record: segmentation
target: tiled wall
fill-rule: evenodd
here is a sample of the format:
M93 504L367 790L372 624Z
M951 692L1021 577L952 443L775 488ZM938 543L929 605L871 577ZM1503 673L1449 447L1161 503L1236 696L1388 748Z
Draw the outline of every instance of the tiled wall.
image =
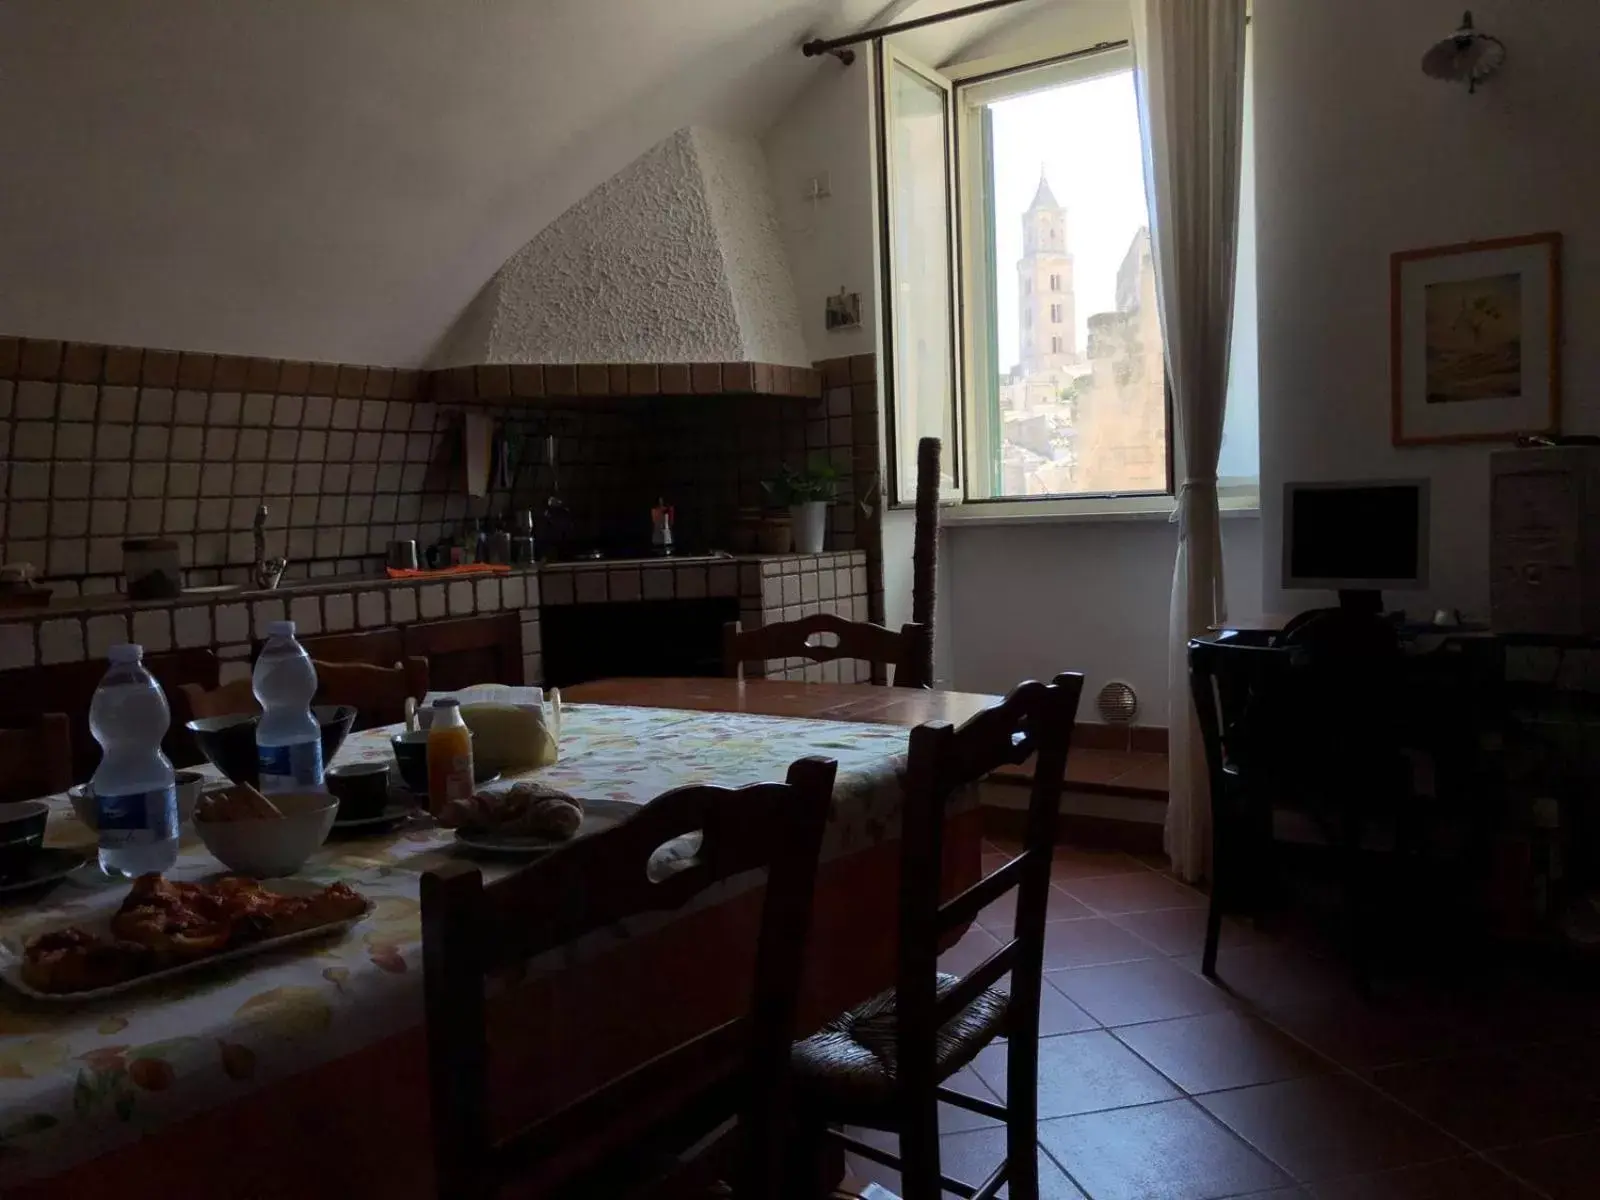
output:
M480 367L434 373L0 338L0 562L32 561L61 596L118 591L123 537L163 535L175 539L191 586L248 581L254 556L251 525L258 503L268 505L266 552L289 558L288 579L376 571L388 539L414 537L426 545L470 515L528 506L542 513L551 485L544 438L555 435L562 497L572 515L574 542L646 542L650 507L659 496L678 507L680 546L727 547L738 507L762 504L761 480L816 456L832 460L841 475L840 497L830 510L828 550L876 549L877 406L872 355L836 360L777 379L759 364L710 364L625 370L633 396L582 395L602 388L594 368ZM510 488L470 501L459 485L456 428L467 405L488 406L507 423L524 464ZM760 394L778 389L817 395Z

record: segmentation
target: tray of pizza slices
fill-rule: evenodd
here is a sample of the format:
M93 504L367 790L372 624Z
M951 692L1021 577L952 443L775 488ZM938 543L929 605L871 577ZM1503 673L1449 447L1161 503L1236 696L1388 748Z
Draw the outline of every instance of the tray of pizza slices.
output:
M234 874L203 882L175 882L155 873L137 877L119 908L70 926L0 940L0 982L23 994L41 1001L92 1001L348 929L371 913L374 903L342 882L325 887L295 879L256 880Z

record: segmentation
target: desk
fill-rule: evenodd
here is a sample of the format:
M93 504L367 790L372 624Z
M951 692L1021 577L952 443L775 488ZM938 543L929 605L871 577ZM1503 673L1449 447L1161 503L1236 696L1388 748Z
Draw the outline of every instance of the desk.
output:
M0 1192L12 1200L95 1195L184 1197L222 1193L253 1197L432 1196L417 894L420 872L453 856L450 833L422 820L393 834L327 844L302 874L321 883L344 878L378 901L375 914L345 937L189 978L94 1007L51 1007L0 996ZM585 799L637 804L671 786L708 779L731 786L779 777L792 759L811 752L834 757L841 764L824 850L801 1016L807 1030L892 983L897 905L898 764L908 733L885 709L873 723L764 716L749 691L741 713L575 703L565 714L561 761L539 775ZM529 1119L734 1014L747 985L760 892L749 890L670 917L555 965L534 964L520 986L491 1003L491 1034L506 1072L495 1076L511 1116ZM71 923L90 909L120 902L122 888L93 892L63 886L40 903L0 914L0 935ZM945 884L951 893L977 880L981 816L973 804L951 818ZM385 757L387 729L352 735L338 761ZM52 797L51 842L87 841L63 797ZM206 875L217 867L191 837L173 874L180 879ZM899 715L985 706L998 697L922 698ZM784 684L781 706L799 709L810 685ZM814 712L838 707L842 698L828 688L816 694ZM635 696L625 684L607 691L618 702ZM659 697L673 688L659 679L645 692ZM512 869L485 862L486 875Z

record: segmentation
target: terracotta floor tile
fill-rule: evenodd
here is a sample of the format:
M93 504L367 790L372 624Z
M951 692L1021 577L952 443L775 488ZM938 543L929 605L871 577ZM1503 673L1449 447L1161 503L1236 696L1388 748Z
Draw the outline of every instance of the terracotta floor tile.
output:
M1169 789L1169 765L1165 755L1140 755L1123 774L1111 781L1117 786L1165 792Z
M1507 1052L1537 1068L1556 1075L1588 1099L1600 1099L1600 1038L1582 1038L1584 1039L1534 1043L1510 1047Z
M1116 924L1149 942L1162 952L1171 956L1200 954L1203 950L1207 914L1203 907L1153 910L1137 913L1118 914L1109 918ZM1272 940L1269 935L1256 929L1250 922L1224 918L1218 949L1267 943Z
M1538 1194L1482 1158L1466 1157L1376 1174L1342 1178L1318 1183L1314 1189L1315 1200L1535 1200Z
M1346 997L1274 1008L1269 1015L1273 1024L1344 1066L1363 1074L1383 1066L1444 1056L1467 1050L1473 1043L1468 1033L1435 1006L1401 1001L1371 1001Z
M1514 1174L1534 1185L1556 1200L1592 1200L1600 1190L1600 1131L1533 1143L1495 1152L1491 1158Z
M1053 972L1050 981L1092 1017L1106 1026L1135 1024L1214 1012L1235 1007L1235 1002L1227 993L1163 957L1139 961Z
M1009 939L1013 932L1016 906L1017 890L1012 890L981 911L977 919L978 924L999 936ZM1094 915L1090 909L1058 887L1052 886L1048 893L1046 913L1047 922L1082 918Z
M982 1183L1003 1158L1005 1151L1005 1130L999 1126L977 1131L941 1137L941 1169L944 1174L976 1186ZM1038 1156L1039 1193L1042 1200L1083 1200L1083 1194L1047 1154L1040 1150Z
M1094 1200L1205 1200L1268 1190L1291 1182L1281 1172L1185 1098L1165 1103L1044 1121L1040 1125L1040 1143Z
M1372 1073L1372 1082L1380 1089L1477 1149L1484 1150L1589 1130L1600 1124L1600 1104L1570 1081L1503 1052L1482 1051L1382 1068Z
M940 1102L940 1133L953 1133L1000 1125L996 1119L944 1102ZM969 1066L954 1074L944 1085L954 1090L981 1099L993 1101L998 1097Z
M1001 943L993 934L975 925L970 927L958 942L939 957L939 969L944 972L962 975L979 965L1000 948Z
M1142 764L1142 756L1126 751L1078 748L1069 753L1065 777L1068 783L1083 783L1097 785L1109 784Z
M1271 1011L1296 1005L1340 1003L1361 1004L1353 968L1345 960L1311 955L1295 945L1267 943L1249 946L1222 947L1217 962L1217 985L1257 1009ZM1187 955L1172 960L1199 974L1200 955Z
M1156 872L1144 870L1137 874L1062 880L1061 884L1067 892L1091 908L1103 914L1116 914L1189 907L1205 908L1207 901L1202 893Z
M1119 1028L1114 1035L1190 1094L1241 1087L1324 1073L1336 1069L1334 1065L1256 1017L1229 1011Z
M1038 1111L1041 1119L1149 1103L1178 1096L1178 1091L1156 1071L1109 1034L1100 1030L1039 1039ZM1007 1083L1005 1043L995 1043L981 1051L972 1067L994 1094L1004 1096Z
M1042 1037L1078 1032L1098 1028L1098 1023L1051 983L1051 976L1047 974L1041 987L1039 1032Z
M1052 862L1052 878L1059 883L1068 881L1145 872L1146 868L1129 855L1118 851L1097 850L1058 845L1055 850Z
M1046 928L1043 962L1045 970L1049 971L1153 958L1160 954L1154 946L1104 918L1087 918L1078 920L1050 923Z
M1392 1169L1464 1154L1462 1146L1349 1075L1324 1075L1208 1094L1197 1101L1250 1144L1302 1182Z

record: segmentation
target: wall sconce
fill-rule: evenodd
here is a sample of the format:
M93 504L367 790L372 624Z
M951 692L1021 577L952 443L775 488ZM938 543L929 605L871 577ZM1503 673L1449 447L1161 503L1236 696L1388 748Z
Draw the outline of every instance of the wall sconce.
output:
M1421 62L1422 69L1429 77L1449 82L1466 82L1470 93L1475 92L1477 84L1491 75L1503 65L1506 55L1505 46L1498 38L1475 31L1471 10L1464 12L1461 25L1453 35L1434 44L1424 55Z

